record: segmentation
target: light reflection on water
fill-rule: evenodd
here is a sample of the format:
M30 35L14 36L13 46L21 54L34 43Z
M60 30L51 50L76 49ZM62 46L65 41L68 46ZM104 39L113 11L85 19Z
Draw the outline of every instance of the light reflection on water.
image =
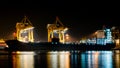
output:
M13 63L13 68L34 68L34 52L20 52L19 51L11 53L14 55L12 55Z
M114 58L113 56L114 62L114 66L115 68L119 68L120 66L120 50L116 50L114 53Z
M49 68L70 68L70 62L69 58L70 60L69 55L70 55L69 51L65 52L66 51L63 51L59 52L48 52L47 55L48 53L47 57L48 65L47 63L48 67Z
M81 58L82 66L81 64L82 68L112 68L113 66L112 67L113 62L112 61L112 51L88 51L86 52L81 54Z
M5 52L0 52L0 68L11 68L9 67L16 68L41 68L39 67L44 68L119 68L120 66L120 51L118 50L114 50L116 51L40 51L34 52L30 51L26 52L24 51L20 51L12 52L12 54L7 54L6 52L4 53Z

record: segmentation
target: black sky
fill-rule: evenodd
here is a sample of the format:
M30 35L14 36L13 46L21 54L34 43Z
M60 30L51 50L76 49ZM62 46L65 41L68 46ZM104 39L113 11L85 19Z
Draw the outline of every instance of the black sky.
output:
M55 17L58 16L62 23L69 28L69 30L68 32L73 38L78 40L80 37L88 35L97 30L102 28L103 25L110 26L120 26L119 24L120 22L120 16L119 9L114 7L108 6L110 7L103 7L105 6L100 7L101 5L97 6L99 5L95 6L96 5L90 6L88 3L86 7L86 4L80 5L83 4L79 2L75 2L69 1L71 2L59 1L44 1L38 2L40 1L36 1L28 0L30 1L25 0L23 1L20 0L16 1L5 1L0 3L0 38L10 38L12 34L15 30L15 26L16 22L22 21L21 20L24 16L24 15L28 16L29 19L35 27L39 39L42 40L46 41L47 39L47 29L46 27L48 23L52 23L55 21Z

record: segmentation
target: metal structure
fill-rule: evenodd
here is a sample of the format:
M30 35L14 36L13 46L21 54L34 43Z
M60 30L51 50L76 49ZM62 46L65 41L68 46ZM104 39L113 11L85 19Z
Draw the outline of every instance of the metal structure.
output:
M65 27L59 19L57 16L56 19L55 23L51 24L49 24L47 25L48 33L48 42L52 42L52 38L59 38L59 42L64 43L65 41L65 33L68 28Z
M32 24L29 19L25 16L22 20L21 22L17 22L16 25L16 36L17 40L21 41L22 42L34 42L33 31L34 28Z
M112 29L112 38L115 42L117 46L120 46L120 32L119 28L115 27L110 28Z

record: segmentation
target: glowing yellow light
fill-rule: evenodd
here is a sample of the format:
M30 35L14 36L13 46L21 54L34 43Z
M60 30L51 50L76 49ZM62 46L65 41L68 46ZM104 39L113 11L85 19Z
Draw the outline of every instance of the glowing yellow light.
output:
M116 40L116 45L119 45L120 41L119 43L119 39Z

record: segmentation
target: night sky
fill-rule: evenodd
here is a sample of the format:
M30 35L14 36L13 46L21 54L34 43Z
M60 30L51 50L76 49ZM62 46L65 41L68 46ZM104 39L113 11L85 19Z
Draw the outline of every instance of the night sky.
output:
M104 25L109 27L116 26L120 26L119 24L120 22L120 12L118 8L110 7L112 6L107 7L101 6L103 7L94 6L96 5L92 6L88 5L89 6L82 5L78 2L56 1L53 2L49 1L41 1L43 2L36 1L36 2L31 0L31 1L24 0L24 1L19 0L17 1L8 1L0 2L0 38L9 39L12 37L12 33L15 31L15 27L16 23L21 21L25 14L27 16L32 23L35 28L36 36L37 36L39 40L47 41L47 27L46 27L48 23L52 23L51 24L55 21L55 17L58 16L60 20L65 26L69 28L68 33L74 40L79 40L81 37L86 36L98 30L102 29L103 24Z

